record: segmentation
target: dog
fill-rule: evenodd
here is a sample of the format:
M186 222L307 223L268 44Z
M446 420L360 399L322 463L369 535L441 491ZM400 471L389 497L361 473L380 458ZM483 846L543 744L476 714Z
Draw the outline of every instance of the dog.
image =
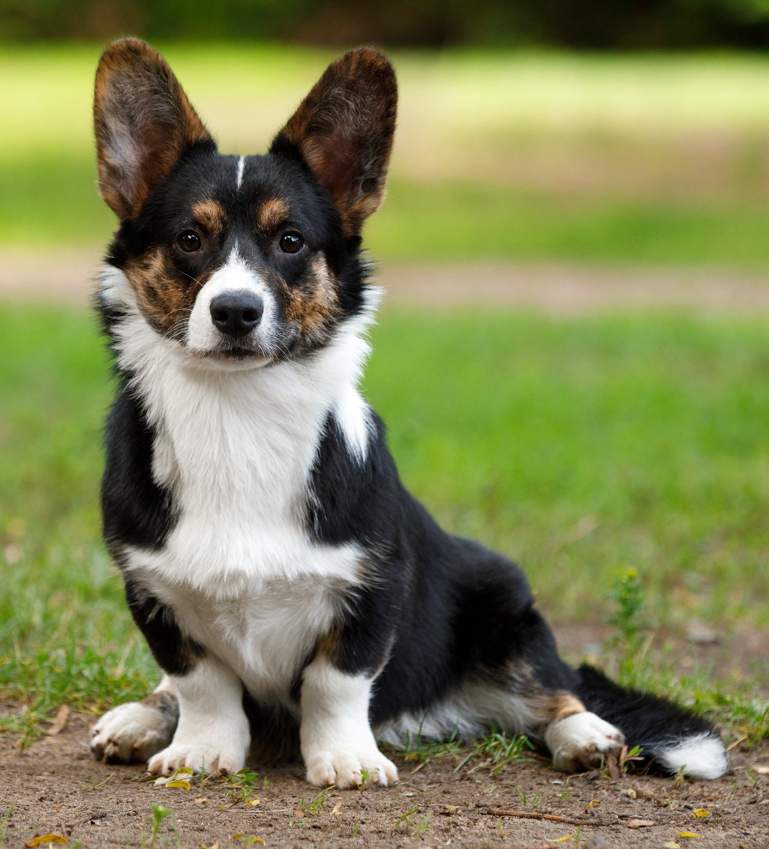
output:
M123 704L105 714L91 731L93 755L111 762L147 761L150 773L167 774L179 768L235 773L251 758L281 758L300 750L310 784L343 788L394 783L399 773L377 744L417 736L470 738L491 728L527 735L565 773L593 767L628 744L661 771L713 779L729 768L719 733L709 721L656 696L624 690L589 665L574 669L560 659L549 627L536 609L524 573L506 557L443 531L403 486L387 447L384 425L358 391L377 299L361 249L362 224L382 202L396 119L397 81L389 60L372 48L353 50L331 64L262 156L222 155L163 57L141 40L124 39L106 48L96 74L94 114L100 193L120 221L100 277L97 302L119 383L106 426L106 458L101 495L105 544L123 576L129 609L165 676L156 690L141 702Z

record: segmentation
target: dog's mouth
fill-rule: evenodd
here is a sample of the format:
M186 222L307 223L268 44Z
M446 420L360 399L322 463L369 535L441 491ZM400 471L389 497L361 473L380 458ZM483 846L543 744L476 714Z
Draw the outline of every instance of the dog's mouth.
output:
M268 344L257 336L234 338L219 338L215 343L194 348L189 342L185 345L189 354L198 360L225 365L249 367L259 367L291 359L291 348L292 334L283 334L279 345L272 341Z
M258 357L263 358L264 354L250 348L236 345L232 345L225 348L213 351L206 355L225 360L234 360L241 361Z
M221 342L214 347L207 349L199 349L189 348L189 353L197 359L222 363L263 365L272 360L273 356L268 352L259 347L231 342Z

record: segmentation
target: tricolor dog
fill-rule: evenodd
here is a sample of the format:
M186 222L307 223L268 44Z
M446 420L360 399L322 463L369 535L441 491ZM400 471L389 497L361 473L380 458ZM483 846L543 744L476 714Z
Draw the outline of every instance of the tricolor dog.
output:
M332 63L262 156L222 155L163 58L141 40L112 43L101 58L96 77L95 118L100 191L120 221L99 280L98 304L117 370L119 386L108 420L102 498L105 541L123 576L129 607L165 676L153 695L110 711L93 727L93 754L111 761L147 761L150 772L166 774L178 767L235 772L251 759L299 749L313 785L391 784L399 774L377 743L413 736L477 735L492 727L527 734L567 772L592 766L627 743L664 771L714 779L728 768L723 746L712 724L662 699L623 690L591 667L572 668L559 658L551 632L534 605L526 578L513 562L475 542L445 533L402 485L386 443L384 426L358 389L369 347L365 337L377 304L361 249L361 226L382 202L396 119L397 83L389 60L372 49L353 50Z

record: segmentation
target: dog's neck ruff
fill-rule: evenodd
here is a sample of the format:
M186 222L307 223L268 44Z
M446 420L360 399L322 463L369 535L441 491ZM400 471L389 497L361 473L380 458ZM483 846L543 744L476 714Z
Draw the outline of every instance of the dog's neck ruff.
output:
M159 335L143 318L128 280L121 271L109 266L102 275L100 293L104 306L121 314L110 328L118 367L127 376L131 390L141 399L154 432L152 471L156 483L170 490L179 519L160 552L132 552L127 566L161 573L166 580L209 593L220 593L235 594L256 582L313 575L350 581L361 556L356 545L328 547L309 541L303 514L308 500L310 475L328 417L333 414L345 437L349 452L361 461L366 458L371 412L356 388L370 347L363 335L372 318L373 308L343 324L330 344L312 356L247 370L215 370L189 355L178 341Z

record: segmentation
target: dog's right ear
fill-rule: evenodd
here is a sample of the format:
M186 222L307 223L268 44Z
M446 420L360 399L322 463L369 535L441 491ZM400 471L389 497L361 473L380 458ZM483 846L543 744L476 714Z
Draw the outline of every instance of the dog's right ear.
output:
M151 190L194 145L205 143L215 147L213 140L191 105L174 74L162 56L145 42L137 39L123 39L113 43L103 53L96 74L94 116L97 150L99 187L104 200L121 220L134 219Z

